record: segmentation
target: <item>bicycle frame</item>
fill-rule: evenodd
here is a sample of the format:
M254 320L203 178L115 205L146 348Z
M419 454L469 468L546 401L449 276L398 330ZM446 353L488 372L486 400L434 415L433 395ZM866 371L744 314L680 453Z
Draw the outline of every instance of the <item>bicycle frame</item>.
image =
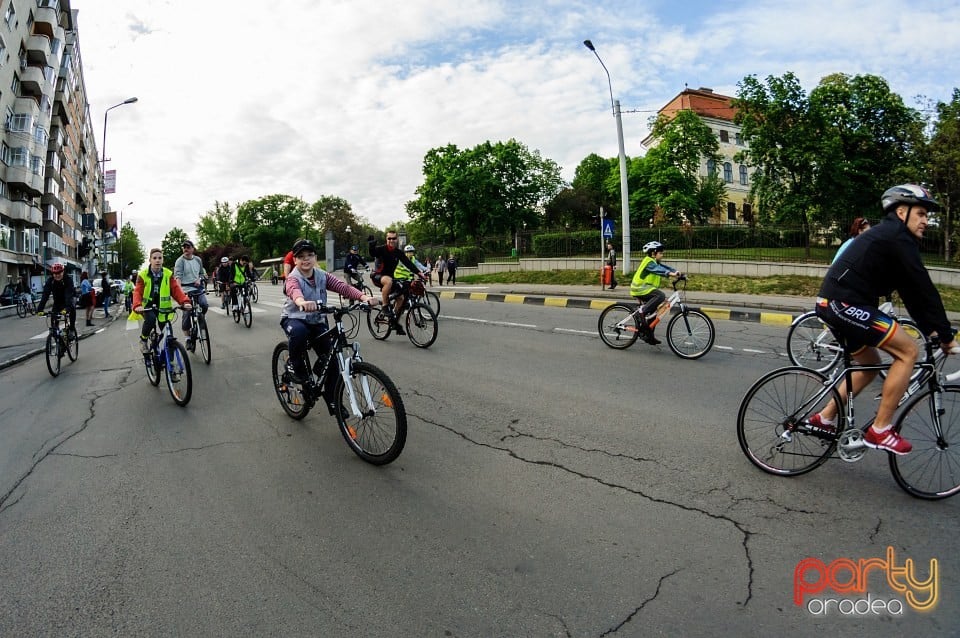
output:
M315 342L335 333L334 343L331 349L330 356L325 356L323 368L316 375L317 382L311 392L310 401L315 402L326 378L335 355L338 366L338 372L342 378L349 398L350 408L352 415L365 416L364 411L360 407L353 386L349 381L351 376L353 363L362 361L360 354L360 347L358 342L349 343L343 326L342 317L356 307L340 308L322 306L315 312L334 315L334 325L326 331L310 340L308 350L312 347ZM370 406L374 405L374 400L367 380L364 376L361 381L365 404ZM350 356L344 355L347 349L351 350Z

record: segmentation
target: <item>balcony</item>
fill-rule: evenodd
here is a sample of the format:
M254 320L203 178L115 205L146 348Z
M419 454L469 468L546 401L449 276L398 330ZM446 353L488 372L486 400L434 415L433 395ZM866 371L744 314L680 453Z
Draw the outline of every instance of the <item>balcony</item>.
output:
M59 19L59 10L51 7L43 7L37 6L34 11L34 25L35 30L53 33L56 29L60 28Z
M27 61L32 65L37 65L42 67L49 66L51 50L51 39L49 36L35 33L28 38L26 44Z
M30 168L26 166L14 165L5 166L4 178L8 185L12 187L17 187L32 196L38 196L42 194L43 186L43 177L32 172Z
M45 207L52 206L59 211L63 211L63 203L58 193L46 192L41 195L41 204Z
M42 218L41 211L37 208L31 206L30 203L23 201L0 200L4 204L6 204L4 212L13 220L18 220L24 222L25 226L32 227L39 227L42 222ZM1 206L0 210L4 210Z
M14 101L14 111L18 114L31 115L31 121L38 121L40 114L40 107L37 99L32 96L17 96Z

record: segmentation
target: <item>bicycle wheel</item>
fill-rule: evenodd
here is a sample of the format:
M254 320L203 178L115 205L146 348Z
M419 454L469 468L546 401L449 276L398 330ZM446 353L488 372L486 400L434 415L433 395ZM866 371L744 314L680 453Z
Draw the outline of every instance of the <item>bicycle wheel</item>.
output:
M801 316L792 324L787 337L787 351L790 361L795 365L808 368L820 372L825 373L834 367L839 361L842 355L842 350L829 329L814 312L810 311Z
M795 476L811 471L825 462L837 446L837 437L820 435L805 431L804 422L813 414L823 409L832 398L839 406L840 396L834 386L825 391L826 377L821 373L802 367L789 367L773 371L762 377L748 390L740 405L737 422L737 436L742 451L753 464L768 473L784 476Z
M161 365L157 358L155 348L151 339L151 351L144 358L148 379L153 386L158 386L160 381L160 375Z
M898 320L899 329L904 331L910 338L914 340L918 348L918 354L917 361L924 361L926 358L926 339L915 322L910 319ZM892 363L894 359L891 355L882 349L878 349L881 361L881 363L888 365ZM924 371L920 368L915 368L910 376L911 380L918 378ZM883 378L886 378L888 370L881 370L880 373Z
M433 311L435 315L439 316L440 310L440 299L438 295L431 291L425 291L425 293L419 301L425 304Z
M931 500L947 498L960 492L960 386L945 386L939 397L932 389L917 394L902 410L896 426L901 435L913 444L913 450L905 456L888 453L891 472L898 485L913 497Z
M678 313L671 318L668 324L666 334L668 346L677 356L686 359L697 359L709 352L715 340L715 328L710 318L700 311L688 309L684 312Z
M354 339L358 334L360 326L359 320L355 313L345 313L341 318L342 325L347 339Z
M46 364L49 372L53 377L57 377L60 373L62 356L60 352L59 340L55 333L50 333L47 337L45 347L45 352Z
M288 346L286 342L279 342L274 349L272 357L272 371L274 388L281 406L287 415L297 420L303 419L309 412L311 407L304 394L304 387L291 381L287 372L287 365L289 357Z
M427 306L421 303L415 303L407 310L405 324L408 337L413 344L420 348L426 348L433 344L437 337L438 331L437 318L434 312Z
M179 342L167 343L166 376L168 390L177 405L184 406L188 404L192 395L192 372L188 355L185 346Z
M255 283L251 285L251 298L253 303L257 303L259 298L259 293L257 285Z
M76 361L78 357L78 353L79 337L75 330L68 328L65 333L66 345L66 353L71 362Z
M252 324L252 307L250 301L248 297L244 296L240 303L241 310L241 314L243 319L244 325L248 328L250 328Z
M242 300L238 298L237 304L232 304L228 301L228 310L232 312L235 323L240 323L241 318L241 314L240 309L242 302Z
M371 310L367 315L367 322L368 328L372 336L378 340L385 340L390 334L392 330L392 326L389 317L382 306L378 311Z
M27 316L27 303L23 297L17 297L17 316L22 319Z
M206 364L210 364L212 357L211 342L208 328L204 316L200 315L197 319L197 333L196 340L199 344L203 360Z
M335 412L340 431L349 447L363 460L374 465L383 465L391 462L399 456L405 444L407 429L405 409L399 393L394 383L382 370L368 363L354 361L349 380L361 412L360 416L353 413L345 383L341 374L335 390ZM343 418L344 411L350 415L347 419Z
M606 308L601 312L598 322L599 335L605 344L614 349L624 349L636 342L639 334L639 323L634 313L636 309L625 304L615 304Z

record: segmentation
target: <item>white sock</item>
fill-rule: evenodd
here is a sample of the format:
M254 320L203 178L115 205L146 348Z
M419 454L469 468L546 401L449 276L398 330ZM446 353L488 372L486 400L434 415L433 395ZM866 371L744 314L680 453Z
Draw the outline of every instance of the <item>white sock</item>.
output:
M836 420L831 420L824 417L820 413L820 418L821 422L825 425L834 425L835 421Z
M871 426L877 433L884 433L890 430L893 426L893 424L889 424L885 427L881 428L874 424L875 425Z

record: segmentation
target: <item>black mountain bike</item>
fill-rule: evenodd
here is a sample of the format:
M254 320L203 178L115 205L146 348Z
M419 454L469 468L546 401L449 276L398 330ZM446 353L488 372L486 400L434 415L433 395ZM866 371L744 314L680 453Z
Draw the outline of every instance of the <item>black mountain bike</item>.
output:
M31 293L21 293L17 298L17 313L19 317L24 318L29 314L33 315L37 313L37 309L34 297Z
M428 305L418 302L413 302L406 295L408 288L423 288L423 284L415 279L409 286L397 285L404 282L393 282L396 288L389 294L388 305L380 307L377 311L371 310L367 317L368 328L372 336L378 340L386 340L394 329L394 320L399 324L402 319L406 334L411 342L419 348L426 348L433 344L437 337L438 331L437 315ZM396 318L393 318L393 302L399 295L404 295L404 301Z
M331 352L318 358L311 368L308 354L306 364L311 373L305 383L295 383L290 365L287 341L277 343L272 356L273 384L283 410L294 419L303 419L323 396L322 390L329 375L338 375L334 396L325 398L331 405L341 433L348 446L363 460L374 465L384 465L397 459L406 441L407 423L404 404L394 383L381 369L360 359L359 343L350 344L343 327L343 317L359 309L369 310L365 304L356 303L346 308L322 307L316 312L333 315L334 325L319 338L333 335L334 340ZM308 352L313 349L314 341L311 341Z
M188 349L192 352L196 351L198 345L205 364L210 364L212 357L211 342L208 328L203 311L198 302L199 297L203 293L188 293L190 298L192 307L188 314L189 320L189 333L192 346Z
M50 329L46 340L45 351L46 364L49 372L54 378L60 374L62 358L66 355L71 362L76 361L78 357L79 336L74 329L61 327L61 322L66 323L66 311L62 309L59 313L50 315ZM39 315L44 316L45 312Z

